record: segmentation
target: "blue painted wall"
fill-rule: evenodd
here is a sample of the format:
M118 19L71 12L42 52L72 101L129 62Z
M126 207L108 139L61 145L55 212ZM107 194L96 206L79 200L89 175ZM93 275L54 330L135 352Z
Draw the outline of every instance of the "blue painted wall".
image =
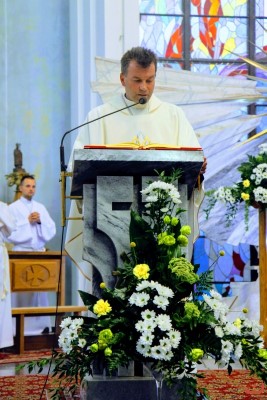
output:
M37 180L37 191L35 199L44 203L57 224L58 230L57 236L49 244L49 248L54 250L59 249L61 232L60 208L61 208L59 179L60 175L59 152L60 141L63 133L71 127L70 114L70 72L69 1L65 0L0 0L0 118L0 199L6 202L12 202L14 194L14 187L8 187L6 182L5 175L13 171L14 165L13 151L16 143L20 143L23 156L23 167L29 172L35 175Z

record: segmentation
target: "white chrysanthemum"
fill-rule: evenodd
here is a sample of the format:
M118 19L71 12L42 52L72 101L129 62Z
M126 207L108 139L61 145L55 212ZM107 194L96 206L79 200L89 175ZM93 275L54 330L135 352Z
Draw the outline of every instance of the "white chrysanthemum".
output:
M61 348L65 343L69 342L69 340L61 334L60 334L58 339L58 343Z
M143 332L144 330L144 320L139 320L135 325L136 330L139 332Z
M180 196L180 194L175 186L171 184L165 182L159 181L153 181L148 187L141 191L142 195L147 195L146 201L151 201L152 198L153 202L157 201L160 195L159 191L161 191L165 192L165 196L169 196L172 201L176 204L181 203Z
M217 337L221 338L225 335L224 334L223 330L221 326L215 326L215 333Z
M255 188L253 191L255 198L256 201L259 202L263 203L267 203L267 189L264 188L260 186L260 187Z
M224 328L224 331L226 335L235 335L240 336L241 334L241 326L237 326L230 322L226 323L226 324Z
M151 195L146 197L146 201L150 203L153 203L158 201L158 196L156 195Z
M59 346L62 350L64 353L68 354L72 351L73 347L71 341L63 335L60 335L58 341Z
M233 344L229 341L228 340L226 341L222 340L221 358L221 363L225 365L228 364L229 361L231 357L231 353L233 352Z
M176 198L172 198L172 200L174 204L178 204L181 203L181 200Z
M180 198L180 195L178 191L171 191L169 194L169 195L171 199L174 204L180 204L182 202Z
M171 297L171 299L174 295L174 292L169 288L158 283L156 285L155 283L155 288L160 296L164 296L168 298Z
M66 339L70 340L69 339L69 328L63 328L61 332L59 338Z
M258 146L259 148L259 154L267 154L267 143L264 143Z
M141 315L144 320L154 321L154 320L156 316L155 312L152 310L147 309L143 311L142 311Z
M73 329L70 325L69 329L68 327L63 329L61 333L61 337L64 338L65 338L71 342L72 341L73 341L78 338L78 334L77 329Z
M139 320L135 325L137 330L141 332L153 332L156 327L157 326L156 321L152 320Z
M147 345L151 345L153 341L154 337L154 335L150 333L144 333L140 336L139 341L139 343L142 344Z
M74 319L73 319L71 324L70 327L72 329L77 329L82 326L84 322L83 318L76 318Z
M232 204L236 203L235 202L235 198L232 195L231 189L226 187L220 186L214 193L214 198L220 201L225 203L228 202Z
M148 357L151 353L151 347L148 345L141 343L138 339L136 347L137 352L138 352L142 355L146 357Z
M165 353L166 353L164 349L160 346L153 346L151 349L151 356L155 359L161 360L164 359Z
M150 184L143 190L140 192L143 194L147 194L151 193L156 190L160 189L165 191L168 192L172 191L176 191L178 192L174 185L161 181L155 181Z
M151 354L152 358L159 360L163 360L167 361L171 359L173 355L173 353L169 350L167 350L159 345L160 346L153 346L151 349Z
M256 165L258 166L253 169L253 174L252 176L251 174L251 179L254 180L256 185L259 185L263 179L267 179L267 164L265 163L261 163L263 164ZM253 179L252 177L253 176Z
M135 305L139 307L144 307L148 302L150 298L149 294L145 293L133 293L128 300L130 304Z
M166 361L170 361L172 358L174 354L173 353L171 350L167 350L165 353L164 360Z
M242 347L241 343L238 343L238 344L235 348L234 354L237 359L239 360L241 357L243 353Z
M161 347L165 349L167 351L171 350L172 347L170 342L169 338L165 337L165 338L160 339L159 343Z
M151 282L150 280L150 288L153 289L157 289L158 285L161 285L157 282L152 280Z
M155 321L160 330L165 331L170 331L172 329L172 325L171 320L169 316L170 315L160 314L156 317Z
M72 346L68 344L69 345L63 345L62 347L62 351L67 354L71 354L70 353L72 350Z
M166 309L169 304L169 302L167 298L163 296L158 296L156 295L153 300L153 302L157 307L163 309L161 310L166 310Z
M68 327L71 323L72 321L71 317L66 317L68 318L64 318L61 323L60 326L62 328Z
M211 289L210 292L210 296L215 299L219 300L223 299L222 298L221 294L213 289Z
M141 282L137 284L136 288L136 292L137 290L138 292L146 289L150 287L151 287L151 282L147 280L142 280Z
M204 300L214 312L214 315L217 320L221 320L227 313L229 309L229 307L224 303L216 299L212 298L208 295L204 294L203 297Z
M226 315L221 315L219 319L219 322L222 324L220 325L225 325L226 324L228 320Z
M78 346L82 348L84 348L86 344L87 343L85 339L81 338L80 338L78 342Z
M246 318L243 321L243 326L247 328L247 334L251 334L255 336L253 337L257 337L260 336L260 332L263 330L263 326L258 323L258 321L254 320L250 320Z
M171 329L167 334L170 340L170 342L173 348L177 348L179 346L181 339L181 333L179 331Z

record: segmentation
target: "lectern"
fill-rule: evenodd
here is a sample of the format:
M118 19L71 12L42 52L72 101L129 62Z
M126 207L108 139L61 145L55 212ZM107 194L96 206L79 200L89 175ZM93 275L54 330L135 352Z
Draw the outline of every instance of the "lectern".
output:
M182 202L179 207L186 210L182 215L182 224L189 224L194 230L195 204L195 195L199 172L203 163L203 153L201 149L138 149L112 148L90 148L74 151L72 188L71 186L71 196L82 196L84 224L83 229L83 259L91 263L93 272L92 281L93 294L100 298L99 283L103 281L111 288L114 284L112 272L121 264L120 255L130 250L129 236L130 210L133 209L141 214L144 207L145 198L142 197L141 190L145 188L149 181L156 180L158 173L165 171L166 175L171 174L173 170L178 168L183 172L177 183ZM153 400L156 396L154 378L134 376L133 368L126 371L120 368L116 377L104 377L95 375L87 380L87 388L84 394L85 400L105 400L108 392L109 400L145 400ZM166 386L163 391L163 400L172 400L177 399L177 394L171 393ZM189 255L192 249L188 249Z
M93 291L96 295L99 282L103 281L110 287L114 284L112 273L120 264L120 255L129 249L129 236L130 208L141 213L144 205L144 199L139 191L146 187L148 182L157 179L158 172L165 171L166 175L178 168L183 172L177 183L182 202L181 207L187 211L182 214L183 224L189 224L192 228L195 215L194 198L194 193L199 173L204 157L201 149L189 148L159 150L155 149L142 150L119 148L91 148L74 151L72 188L71 186L71 196L83 196L84 229L83 234L83 259L91 263L93 267ZM188 248L189 254L192 249Z

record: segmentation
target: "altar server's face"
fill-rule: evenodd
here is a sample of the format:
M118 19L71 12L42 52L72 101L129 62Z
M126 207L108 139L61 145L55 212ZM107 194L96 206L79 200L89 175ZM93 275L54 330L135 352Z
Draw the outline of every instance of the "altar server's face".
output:
M26 178L22 183L20 186L20 190L22 194L22 196L29 200L31 200L35 193L36 187L35 180Z
M156 73L154 62L149 67L145 68L141 67L135 60L131 60L129 64L128 69L126 74L121 73L120 78L121 82L125 89L126 98L130 100L135 102L139 102L140 98L144 98L148 101L152 95L154 90Z

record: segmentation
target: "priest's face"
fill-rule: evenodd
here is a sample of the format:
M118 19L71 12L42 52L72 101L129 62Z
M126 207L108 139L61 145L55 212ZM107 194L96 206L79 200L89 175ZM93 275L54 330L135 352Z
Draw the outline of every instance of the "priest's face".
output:
M125 94L127 99L135 102L139 102L140 98L145 98L147 102L152 95L154 90L156 73L154 62L149 67L145 68L141 67L135 60L131 60L129 64L128 69L126 74L120 73L120 79L122 84L125 88Z
M31 200L35 193L36 187L35 180L33 179L25 178L22 183L19 187L23 197L29 200Z

